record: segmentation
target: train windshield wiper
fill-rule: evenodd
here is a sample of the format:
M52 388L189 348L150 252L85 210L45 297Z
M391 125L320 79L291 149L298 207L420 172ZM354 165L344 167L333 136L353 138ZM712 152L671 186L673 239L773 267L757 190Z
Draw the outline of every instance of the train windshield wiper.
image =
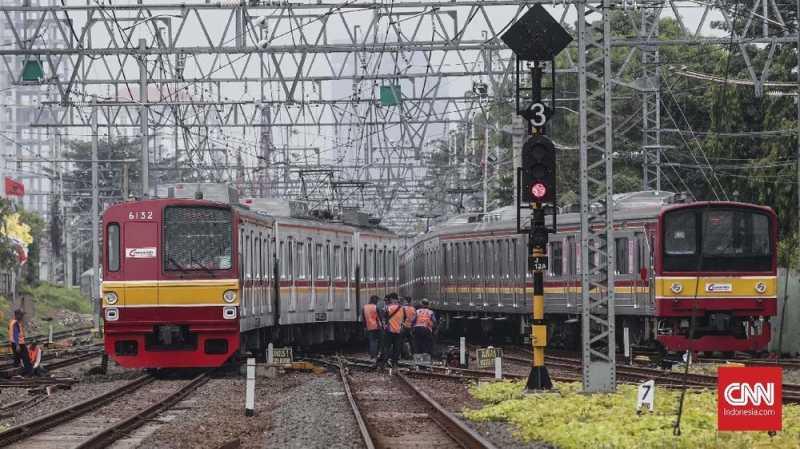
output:
M168 262L169 262L176 268L180 271L185 274L188 274L188 270L181 266L172 256L168 257Z

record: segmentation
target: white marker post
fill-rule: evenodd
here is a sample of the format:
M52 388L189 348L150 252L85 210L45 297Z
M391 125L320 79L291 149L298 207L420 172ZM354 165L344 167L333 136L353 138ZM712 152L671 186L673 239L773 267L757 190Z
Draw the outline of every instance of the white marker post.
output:
M49 344L53 344L53 328L52 321L49 325L48 342Z
M268 366L273 364L274 356L274 348L273 343L269 342L267 349L267 362Z
M655 388L655 384L654 380L649 380L639 385L637 396L637 401L636 408L637 414L640 414L643 408L647 407L651 413L654 411Z
M501 357L497 356L496 358L495 356L495 376L494 374L495 379L502 379L502 361Z
M466 363L466 338L464 337L460 337L460 367L464 367Z
M630 347L629 330L628 326L623 328L624 350L624 355L627 360L629 365L631 364L631 354Z
M245 409L245 416L250 417L254 416L255 386L255 358L247 358L246 377L246 386Z

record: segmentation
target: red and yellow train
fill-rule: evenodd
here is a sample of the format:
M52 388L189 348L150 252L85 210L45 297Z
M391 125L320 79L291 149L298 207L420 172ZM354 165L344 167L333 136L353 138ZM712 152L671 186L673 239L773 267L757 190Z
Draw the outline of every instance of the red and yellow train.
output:
M238 351L263 352L268 341L282 341L302 345L334 340L345 341L358 332L361 299L394 291L398 283L399 246L395 235L355 213L338 221L311 217L301 210L293 212L286 204L253 200L241 205L230 192L213 185L177 185L170 193L189 198L169 198L125 202L110 207L103 215L104 236L102 298L106 352L123 367L136 368L218 367ZM205 192L210 199L194 199L196 192Z
M614 205L616 250L615 301L617 336L627 327L634 345L657 344L671 351L764 351L770 339L769 317L776 315L776 244L778 236L776 214L767 207L731 202L700 202L676 204L676 195L666 192L640 192L618 195ZM403 282L400 290L415 297L428 297L443 319L445 326L516 340L526 335L531 315L532 278L527 270L527 235L516 234L515 210L509 206L477 219L467 216L457 217L415 240L401 259ZM545 311L548 321L549 343L576 348L580 332L581 286L580 216L575 212L558 215L558 232L549 236L549 269L545 276ZM599 253L588 254L590 264L600 263Z

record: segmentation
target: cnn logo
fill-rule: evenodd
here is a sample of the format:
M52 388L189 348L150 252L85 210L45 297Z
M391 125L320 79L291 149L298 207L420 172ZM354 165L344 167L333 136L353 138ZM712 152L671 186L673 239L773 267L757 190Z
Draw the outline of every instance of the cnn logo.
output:
M724 398L727 403L734 406L746 406L749 404L755 406L759 406L763 403L769 406L774 406L774 397L775 387L774 383L758 383L752 384L735 382L728 385L724 391Z
M782 370L778 367L720 367L718 371L718 430L725 431L774 431L781 430L782 420Z

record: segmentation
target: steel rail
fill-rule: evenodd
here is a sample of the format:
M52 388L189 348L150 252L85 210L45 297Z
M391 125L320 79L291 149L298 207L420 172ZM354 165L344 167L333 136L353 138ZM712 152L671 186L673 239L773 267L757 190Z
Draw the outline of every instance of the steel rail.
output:
M496 449L496 446L471 428L461 420L416 386L402 373L395 374L403 383L411 391L428 405L433 412L428 416L438 425L453 439L466 449Z
M54 370L83 362L97 357L102 355L102 351L95 351L82 354L76 356L61 360L54 361L50 363L41 363L47 370ZM21 367L13 367L0 369L0 377L10 377L19 371Z
M19 441L55 427L60 424L81 416L104 405L121 396L134 391L154 380L151 375L143 375L125 384L118 388L91 398L81 402L61 409L57 411L14 426L0 433L0 447L5 447L14 442Z
M361 413L360 408L356 399L352 393L344 366L344 364L339 364L339 372L347 398L354 416L358 425L360 434L363 442L367 449L375 449L376 447L373 440L366 421Z
M150 419L179 402L199 387L207 382L211 371L207 371L199 375L170 395L144 410L113 424L92 436L73 448L77 449L104 448L121 438L129 434Z
M92 333L93 329L92 327L82 327L80 328L68 329L56 332L53 333L53 340L64 339L64 338L81 336ZM26 337L26 342L33 342L40 343L49 339L49 334L39 334L37 335ZM5 347L11 345L8 339L0 341L0 347Z

